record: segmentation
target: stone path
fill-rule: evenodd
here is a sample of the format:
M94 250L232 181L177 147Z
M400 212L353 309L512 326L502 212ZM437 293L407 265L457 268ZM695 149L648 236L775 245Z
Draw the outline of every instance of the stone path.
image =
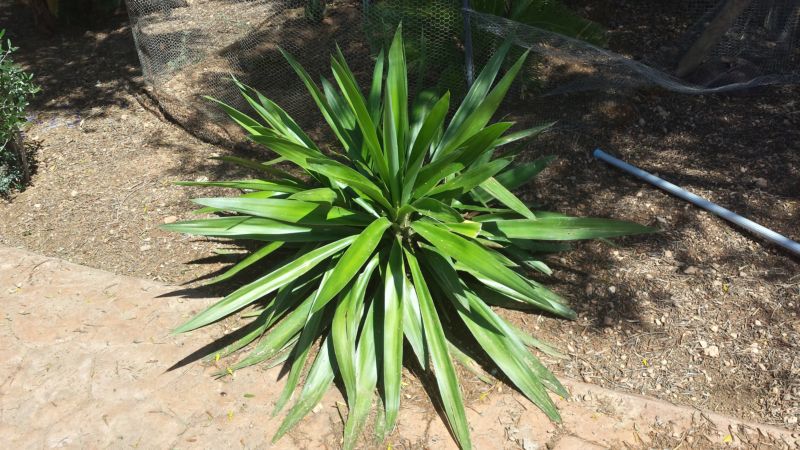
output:
M330 390L320 406L292 432L276 444L269 442L280 421L269 414L281 388L277 370L251 369L237 372L234 377L217 381L210 375L215 369L196 362L168 370L214 337L213 330L201 330L190 335L170 336L167 331L212 300L164 296L176 288L147 281L120 276L15 249L0 247L0 449L65 447L70 448L260 448L293 449L339 448L342 425L337 405L343 399L337 390ZM683 447L798 448L800 440L784 429L757 425L648 398L611 391L575 381L564 380L574 399L558 402L565 421L560 425L553 424L516 393L505 390L467 407L475 449L538 449L647 448L653 430L684 443ZM391 448L456 448L441 419L431 409L412 406L402 407L397 430L386 439Z

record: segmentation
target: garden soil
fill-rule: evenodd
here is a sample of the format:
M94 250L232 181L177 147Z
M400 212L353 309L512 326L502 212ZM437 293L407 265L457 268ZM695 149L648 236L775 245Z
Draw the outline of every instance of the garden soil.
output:
M729 95L689 96L653 90L546 97L517 97L504 113L522 126L558 119L555 130L526 145L523 159L553 154L559 159L523 191L523 197L545 210L631 220L661 228L659 235L577 244L573 251L546 259L555 273L540 280L568 299L580 315L571 323L529 313L502 311L505 316L529 332L556 345L567 354L566 360L543 359L559 374L601 386L800 431L800 261L735 227L591 159L591 150L597 146L793 238L800 240L800 87L772 87ZM24 135L37 161L32 187L0 202L0 243L120 274L173 284L197 282L241 258L241 248L223 242L169 234L158 229L161 224L191 217L192 197L220 194L224 191L174 187L172 181L234 178L248 175L210 158L228 154L266 159L271 156L244 148L233 150L202 142L165 118L145 92L129 28L123 20L90 31L64 30L51 38L37 34L25 10L5 2L0 5L0 20L19 49L17 60L34 73L43 90L30 109L30 124ZM469 399L507 387L501 383L489 387L467 374L464 383ZM423 388L416 381L407 387L409 404L431 409ZM230 286L202 291L208 296L220 295ZM320 138L326 134L320 124L309 133Z

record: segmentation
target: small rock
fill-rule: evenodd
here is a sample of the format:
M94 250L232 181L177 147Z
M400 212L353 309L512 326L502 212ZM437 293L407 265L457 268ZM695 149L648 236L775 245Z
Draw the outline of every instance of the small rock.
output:
M669 250L666 250L664 253L664 257L667 258L671 258L673 257L673 253Z
M175 222L179 219L176 216L172 215L170 216L168 216L163 219L163 223L168 224L170 224Z
M719 327L717 325L713 325L710 327L711 331L715 333L719 331Z
M523 438L522 440L522 444L523 450L537 450L540 448L538 444L527 438Z
M683 271L684 274L690 275L698 273L700 271L697 267L693 266L687 266Z
M707 342L705 340L701 340L700 339L699 344L701 347L701 348L706 349L708 346Z
M323 408L321 404L317 404L312 408L312 412L315 414L319 413Z
M754 180L756 185L760 188L764 188L768 187L768 182L766 179L762 178L757 178Z
M720 353L719 354L719 349L716 345L712 345L704 349L704 354L712 358L718 358Z
M32 205L35 206L33 207L37 209L41 208L42 205L37 203L37 204Z
M793 425L798 423L798 417L796 416L790 416L785 419L786 423L790 425Z
M151 249L151 246L146 244L147 245L143 245L140 247L140 251L145 252L143 251L147 251Z
M617 288L613 285L608 287L608 291L612 294L616 293Z
M70 194L71 197L76 197L78 194L79 193L75 190L72 190Z

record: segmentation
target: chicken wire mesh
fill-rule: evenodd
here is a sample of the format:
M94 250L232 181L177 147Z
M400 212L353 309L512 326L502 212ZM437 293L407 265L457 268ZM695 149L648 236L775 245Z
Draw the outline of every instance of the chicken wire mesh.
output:
M518 47L531 50L535 64L527 78L538 80L540 94L550 95L589 90L623 89L653 85L675 92L698 94L732 91L767 85L796 82L800 80L800 36L797 29L800 22L800 0L776 0L752 1L705 54L700 64L684 77L675 76L676 68L684 55L700 40L708 26L720 13L721 8L735 0L724 0L716 3L698 1L688 2L683 14L671 17L672 21L685 22L672 25L687 30L680 39L670 42L658 35L659 27L638 22L637 34L627 36L631 54L622 55L577 39L501 17L469 9L465 11L470 17L476 32L513 40Z
M703 93L798 81L800 70L800 0L684 0L675 2L669 13L626 17L625 2L599 25L576 16L590 8L582 2L563 0L570 9L553 9L553 0L532 1L528 14L514 15L514 3L503 0L472 0L467 8L458 0L127 0L132 29L146 82L162 109L198 136L217 142L240 142L240 135L221 118L218 109L201 97L210 96L239 107L245 107L231 82L231 75L259 90L285 108L305 128L320 123L311 98L278 49L283 48L295 56L314 78L329 76L329 55L339 46L360 80L370 77L375 54L387 44L399 22L403 24L412 89L421 86L452 90L457 98L466 88L469 63L479 68L506 37L518 45L517 53L530 48L532 56L518 85L520 95L552 95L573 91L620 89L653 84L678 92ZM731 6L740 8L703 56L701 64L684 77L674 76L678 61ZM607 49L609 41L587 33L626 37L617 54ZM662 32L665 21L683 32L678 36Z
M281 48L292 54L315 79L330 78L329 67L330 56L339 45L356 76L362 82L371 76L375 55L390 40L396 26L402 21L409 43L408 51L410 70L417 75L410 80L412 86L427 81L423 75L434 74L436 69L430 62L457 59L463 65L463 55L454 37L462 34L462 14L456 1L409 0L381 2L301 0L128 0L131 23L145 81L163 110L194 133L214 141L231 137L235 131L215 119L220 117L218 109L201 97L211 96L237 107L245 107L231 80L231 76L261 91L279 104L303 126L313 126L318 117L314 112L315 107L306 89L280 53ZM463 83L463 69L451 69L453 84Z

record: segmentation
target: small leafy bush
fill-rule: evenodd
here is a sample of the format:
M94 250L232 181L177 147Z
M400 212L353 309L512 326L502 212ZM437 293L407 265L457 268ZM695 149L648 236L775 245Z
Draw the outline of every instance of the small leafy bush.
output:
M19 153L25 151L19 139L20 126L25 123L25 110L31 98L40 89L32 82L32 75L27 73L12 61L11 54L18 49L12 46L10 40L3 40L6 30L0 30L0 194L7 194L11 189L21 189L25 177L22 159L25 155Z
M553 421L560 417L547 391L566 397L569 393L529 350L529 346L552 354L553 348L527 335L496 313L492 306L538 310L571 320L575 315L562 298L525 274L531 270L550 274L541 254L564 249L563 241L620 236L654 231L638 224L606 219L568 217L557 213L534 211L511 192L541 171L550 158L517 165L507 145L543 132L544 127L511 132L512 122L489 123L526 58L523 54L495 84L509 44L504 44L487 65L449 121L450 96L421 95L413 105L409 105L405 51L399 28L387 53L379 53L371 85L364 96L340 50L331 60L334 82L323 78L319 87L291 55L283 53L309 91L341 147L325 152L275 103L249 87L239 84L241 93L258 116L258 120L221 102L222 107L254 140L276 153L280 158L263 163L230 157L225 159L262 172L264 179L180 183L184 185L239 188L247 192L237 197L194 199L204 209L222 216L164 225L167 230L197 235L260 241L264 245L213 281L226 280L258 261L271 261L273 267L261 277L241 287L174 330L182 333L203 327L252 305L244 317L255 317L219 356L227 355L257 341L251 353L224 372L228 373L257 363L286 364L288 374L285 390L276 403L276 412L284 408L295 390L306 366L310 365L303 387L274 438L280 438L318 403L336 377L344 387L349 409L344 435L344 448L353 448L378 392L385 419L382 431L391 432L398 416L405 340L419 368L433 376L448 424L461 448L471 448L464 406L452 358L470 362L467 353L481 353L496 364L506 377ZM285 171L274 163L288 161L303 170L301 177ZM464 334L472 336L480 349L466 349Z

